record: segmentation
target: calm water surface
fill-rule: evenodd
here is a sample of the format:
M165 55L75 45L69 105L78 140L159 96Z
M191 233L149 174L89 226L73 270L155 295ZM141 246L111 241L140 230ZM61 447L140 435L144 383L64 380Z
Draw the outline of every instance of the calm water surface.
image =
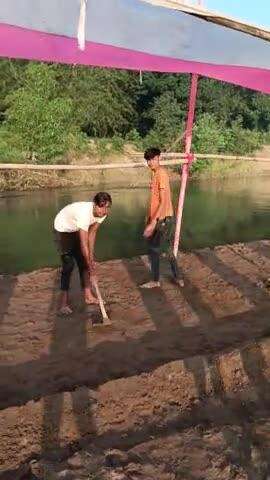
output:
M236 179L216 182L190 182L188 189L184 213L183 226L182 248L186 250L235 242L270 238L270 177ZM52 236L52 225L55 214L68 203L87 200L95 193L85 189L59 190L23 193L1 194L0 199L0 272L9 273L28 271L47 266L53 266L59 263ZM147 189L110 189L113 200L113 208L110 216L102 226L98 234L96 254L98 260L132 256L146 252L146 246L141 236L148 194ZM174 185L174 197L176 202L178 191L178 185Z

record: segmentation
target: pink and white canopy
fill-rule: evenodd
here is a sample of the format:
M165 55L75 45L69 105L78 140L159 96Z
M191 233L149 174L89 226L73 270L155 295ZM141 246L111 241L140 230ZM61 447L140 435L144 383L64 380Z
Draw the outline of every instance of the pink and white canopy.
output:
M5 57L38 60L52 62L119 68L148 71L196 73L264 92L270 94L270 31L244 24L199 8L185 6L176 0L1 0L0 15L0 56Z

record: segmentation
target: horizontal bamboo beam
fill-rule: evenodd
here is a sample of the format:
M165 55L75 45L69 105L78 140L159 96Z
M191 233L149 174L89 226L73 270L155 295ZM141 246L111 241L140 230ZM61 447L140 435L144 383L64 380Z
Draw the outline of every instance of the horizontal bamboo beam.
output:
M215 154L210 154L194 153L195 160L198 159L216 159L225 160L256 161L266 161L270 162L270 157L261 157L249 156L251 157L237 155ZM185 153L164 153L163 155L162 153L162 158L185 158ZM141 157L144 155L141 153L136 153L131 155L133 156L131 157Z
M102 170L128 168L138 168L146 166L146 161L141 162L125 163L99 164L91 165L65 165L67 164L59 165L55 165L23 164L0 164L0 170L44 170L48 171L71 170ZM178 158L174 160L165 160L161 162L161 164L171 166L175 165L179 165L179 163L184 163L184 160L180 162Z
M228 155L216 154L195 154L196 159L202 158L216 160L214 159L223 160L243 161L254 161L256 162L261 161L270 162L270 157L259 157L249 156L251 157L243 156Z
M141 162L123 163L95 164L93 165L74 165L60 164L56 165L52 164L24 164L0 163L0 170L27 170L62 171L97 170L119 169L138 168L145 167L145 161L139 161ZM214 154L194 154L195 159L204 159L219 160L240 161L267 162L270 162L270 157L251 157L230 155ZM184 163L185 155L184 153L169 153L167 154L163 154L161 163L162 165L171 166L179 165ZM143 156L141 153L133 154L132 157L139 158Z

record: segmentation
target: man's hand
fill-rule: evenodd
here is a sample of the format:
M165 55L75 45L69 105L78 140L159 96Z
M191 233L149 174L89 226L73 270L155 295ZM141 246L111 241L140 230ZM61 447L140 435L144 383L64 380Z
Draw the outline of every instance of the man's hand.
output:
M156 223L157 222L153 221L149 223L148 224L145 229L143 234L144 238L150 238L152 235L155 229Z

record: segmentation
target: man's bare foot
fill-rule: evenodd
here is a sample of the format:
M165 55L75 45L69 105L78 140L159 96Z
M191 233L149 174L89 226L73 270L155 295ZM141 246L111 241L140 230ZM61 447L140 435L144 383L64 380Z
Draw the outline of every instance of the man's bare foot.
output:
M97 298L94 293L95 293L93 289L93 292L91 288L87 286L87 287L84 288L84 296L85 304L88 305L94 305L99 303Z
M158 281L150 281L148 282L141 285L140 284L140 288L149 289L156 288L160 287L160 282Z
M87 305L98 304L99 304L98 299L96 297L88 295L89 296L85 297L85 302Z
M61 307L60 308L58 312L58 315L63 316L68 316L72 314L73 313L72 308L67 305L65 305Z

